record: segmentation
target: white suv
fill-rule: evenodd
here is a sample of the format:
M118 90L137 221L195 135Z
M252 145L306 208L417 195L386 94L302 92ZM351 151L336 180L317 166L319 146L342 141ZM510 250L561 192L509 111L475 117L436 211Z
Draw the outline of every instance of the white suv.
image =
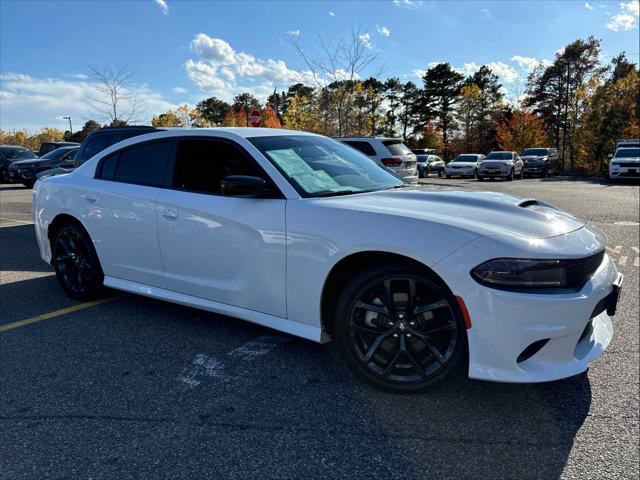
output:
M417 164L417 156L403 143L402 139L385 137L340 137L335 139L350 146L360 151L375 161L376 163L407 183L417 183L418 179Z
M609 180L613 180L621 178L640 178L640 147L630 148L623 147L617 149L609 165L608 172L608 176Z

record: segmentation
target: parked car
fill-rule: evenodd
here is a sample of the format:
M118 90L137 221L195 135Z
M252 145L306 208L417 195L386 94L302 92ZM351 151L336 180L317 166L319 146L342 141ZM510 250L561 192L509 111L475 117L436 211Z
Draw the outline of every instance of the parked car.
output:
M478 166L478 180L481 181L487 178L504 178L511 181L517 178L522 179L524 172L524 165L517 152L513 151L491 151L486 157Z
M620 148L640 148L640 140L636 139L622 139L617 141L616 146L616 150Z
M445 166L445 172L446 178L450 178L454 176L467 177L476 177L478 172L478 164L487 157L481 154L461 154L456 157Z
M37 179L50 176L69 173L93 156L108 147L118 142L135 136L157 131L156 127L146 126L128 126L126 127L105 127L94 131L89 134L82 143L74 158L74 162L72 168L58 167L41 172L37 175Z
M405 184L356 150L334 140L309 133L261 128L221 128L161 131L129 139L99 152L70 174L44 178L34 185L33 219L41 257L52 264L61 287L71 297L84 302L96 297L104 286L228 315L318 342L334 340L345 361L360 378L381 389L405 393L426 390L449 376L458 367L464 367L471 378L508 382L537 382L554 380L582 373L608 347L622 276L605 251L606 237L580 220L543 202L490 192L431 191Z
M74 142L43 142L40 147L38 154L41 157L46 154L54 150L62 147L73 146L80 146L80 143Z
M423 178L429 175L429 171L428 166L430 156L435 156L437 150L433 149L412 149L412 152L416 155L417 165L416 163L419 178Z
M559 173L561 168L561 162L556 148L527 148L522 153L521 158L524 163L524 175L537 175L545 178L550 175Z
M340 137L335 139L360 151L372 159L380 166L389 171L399 178L408 183L415 183L418 179L416 155L403 143L402 139L382 137Z
M10 181L9 174L9 167L13 162L21 160L37 158L36 154L30 150L24 147L8 145L0 145L0 183L7 183Z
M622 178L640 178L640 147L630 148L623 147L617 149L613 158L609 164L608 171L608 179L611 181Z
M17 161L13 163L9 166L9 177L12 182L21 183L30 188L35 184L37 174L55 167L65 168L64 167L72 168L74 157L80 146L65 146L53 150L39 158Z

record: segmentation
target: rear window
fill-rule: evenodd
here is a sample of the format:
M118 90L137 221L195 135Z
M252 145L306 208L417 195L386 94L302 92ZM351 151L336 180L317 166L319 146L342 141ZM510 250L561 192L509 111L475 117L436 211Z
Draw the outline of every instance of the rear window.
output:
M399 140L387 140L382 142L383 144L392 155L406 155L412 153L410 149Z
M90 158L105 149L117 142L119 137L119 133L115 132L107 133L94 134L86 140L86 144L79 153L76 158L76 159L80 165Z
M344 141L344 143L358 150L366 155L371 156L375 156L376 154L374 149L368 142L360 141Z

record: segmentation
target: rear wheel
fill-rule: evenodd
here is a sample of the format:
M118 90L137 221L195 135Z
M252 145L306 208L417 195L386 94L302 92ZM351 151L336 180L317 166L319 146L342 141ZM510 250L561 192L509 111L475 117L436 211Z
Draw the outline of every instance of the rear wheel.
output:
M466 350L466 336L464 324L458 311L455 299L449 291L416 268L382 266L369 269L356 276L344 291L338 302L334 323L334 332L339 350L347 364L358 377L377 388L398 393L414 393L426 390L445 379L462 363Z
M72 222L62 225L53 235L52 245L53 264L58 281L67 295L76 300L85 301L96 299L100 296L103 288L103 273L91 240L83 228Z

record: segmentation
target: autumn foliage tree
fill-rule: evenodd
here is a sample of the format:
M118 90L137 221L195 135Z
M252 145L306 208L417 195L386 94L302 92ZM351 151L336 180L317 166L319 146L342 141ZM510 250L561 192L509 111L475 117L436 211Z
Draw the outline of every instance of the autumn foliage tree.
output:
M522 110L515 110L506 120L497 125L497 141L499 146L502 150L522 152L526 148L541 146L546 146L548 139L543 122L539 118L532 114Z
M282 126L276 112L273 108L270 103L267 103L262 111L262 121L261 126L267 128L281 128Z

